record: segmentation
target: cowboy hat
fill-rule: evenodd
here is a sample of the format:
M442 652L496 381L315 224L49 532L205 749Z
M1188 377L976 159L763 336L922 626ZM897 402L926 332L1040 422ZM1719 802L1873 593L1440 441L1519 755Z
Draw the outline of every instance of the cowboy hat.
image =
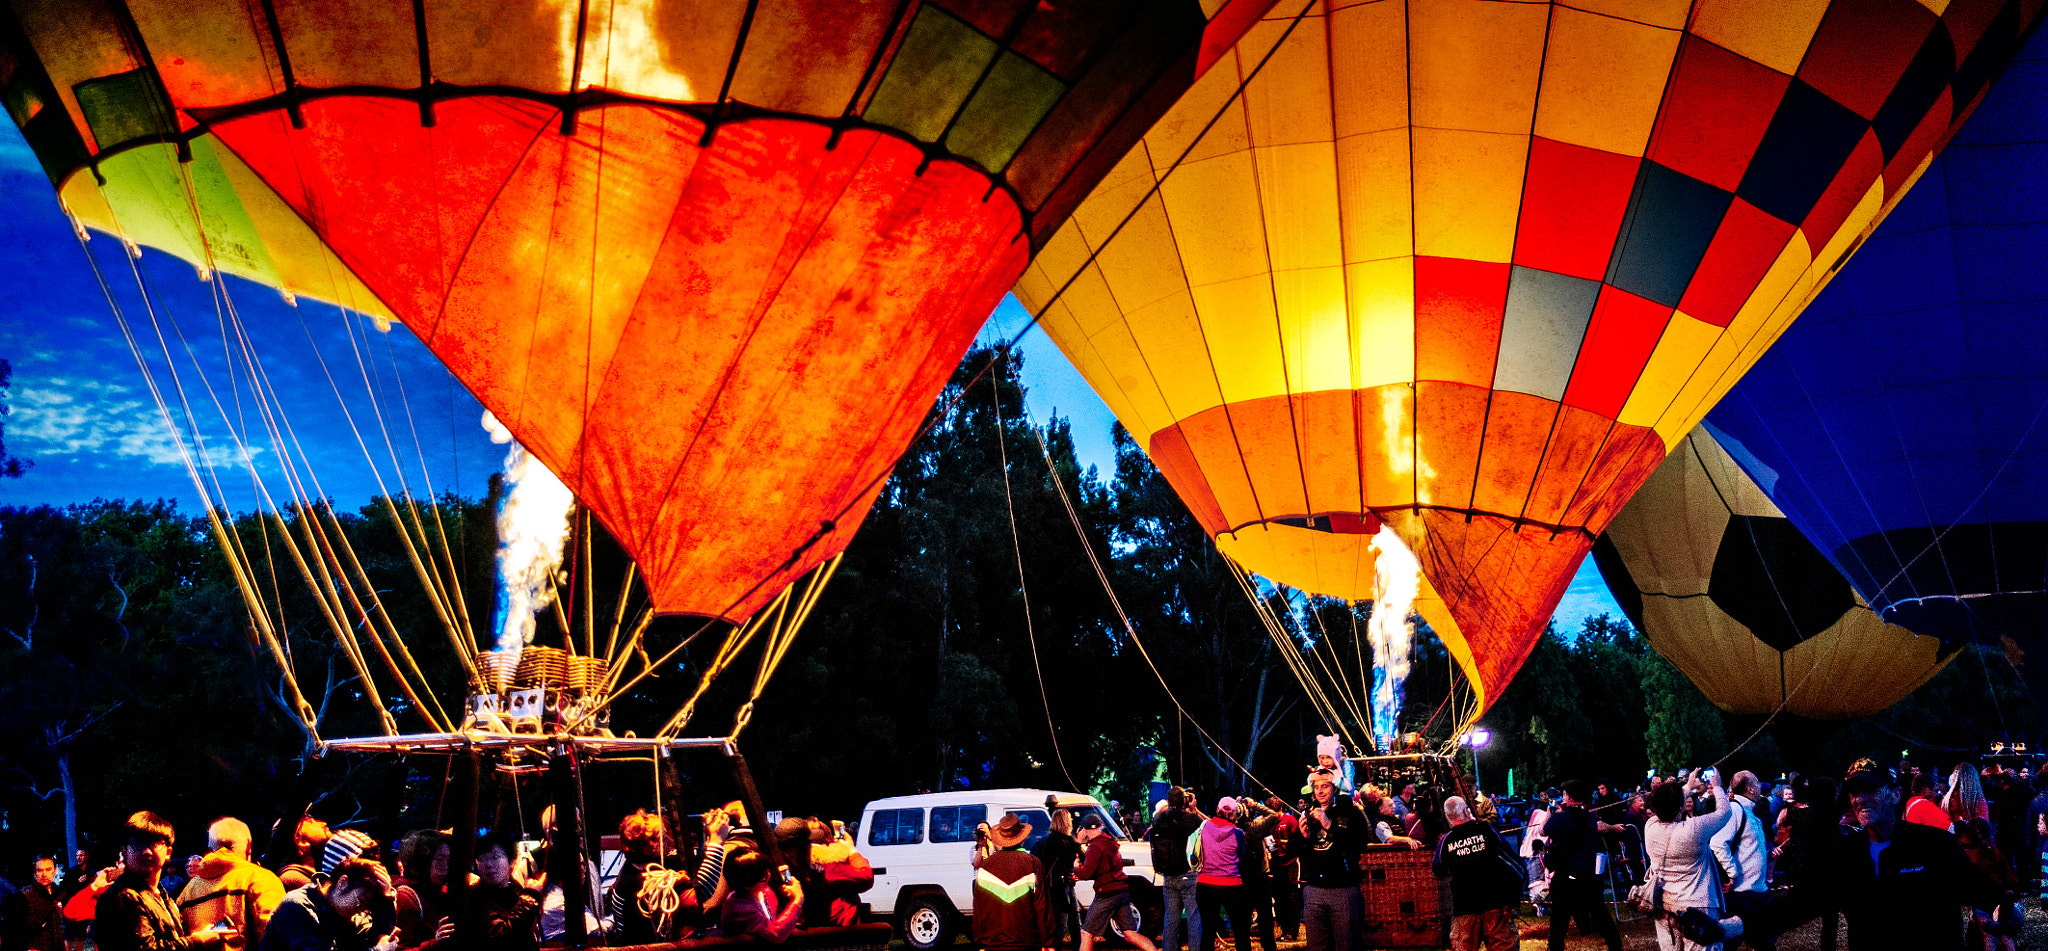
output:
M990 836L993 843L997 848L1011 848L1023 843L1034 829L1016 813L1006 813L991 829Z

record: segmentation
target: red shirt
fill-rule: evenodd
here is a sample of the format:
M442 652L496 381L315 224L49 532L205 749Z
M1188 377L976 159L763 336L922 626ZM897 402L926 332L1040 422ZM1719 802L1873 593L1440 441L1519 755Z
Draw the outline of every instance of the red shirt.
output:
M1909 803L1903 817L1905 821L1912 822L1948 831L1952 825L1952 820L1948 813L1931 799L1923 796L1912 799Z

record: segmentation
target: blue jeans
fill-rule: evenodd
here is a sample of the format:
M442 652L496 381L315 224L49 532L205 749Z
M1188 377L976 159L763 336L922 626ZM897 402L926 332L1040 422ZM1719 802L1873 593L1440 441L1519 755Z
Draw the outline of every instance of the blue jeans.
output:
M1197 890L1196 885L1197 873L1191 871L1185 874L1164 876L1163 926L1160 951L1178 951L1184 939L1191 951L1198 951L1201 947L1201 923L1196 898Z

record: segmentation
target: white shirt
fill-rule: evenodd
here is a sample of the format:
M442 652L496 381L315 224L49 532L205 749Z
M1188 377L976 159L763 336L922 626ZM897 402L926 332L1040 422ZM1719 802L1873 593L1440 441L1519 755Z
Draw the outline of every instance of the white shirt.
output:
M1735 806L1734 813L1713 836L1710 845L1723 874L1733 890L1759 892L1768 891L1766 877L1768 852L1761 821L1754 811L1755 803L1746 797L1737 795L1732 797Z
M1652 874L1660 873L1664 884L1663 907L1671 912L1700 908L1718 916L1722 908L1720 887L1710 845L1711 838L1729 819L1730 802L1717 787L1711 787L1715 808L1712 812L1667 823L1652 815L1645 828L1645 848Z
M1532 858L1536 856L1535 846L1540 842L1548 842L1543 832L1544 824L1549 815L1548 810L1539 808L1532 812L1525 828L1520 845L1520 855L1524 858Z

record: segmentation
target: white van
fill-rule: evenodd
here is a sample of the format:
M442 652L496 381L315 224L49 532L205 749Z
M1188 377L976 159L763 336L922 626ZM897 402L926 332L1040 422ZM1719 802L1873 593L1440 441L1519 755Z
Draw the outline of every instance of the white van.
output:
M1026 848L1034 847L1051 830L1047 799L1079 820L1090 814L1101 816L1107 833L1117 836L1142 930L1156 934L1161 904L1161 880L1153 870L1149 844L1129 841L1112 816L1097 800L1084 794L1033 789L1001 789L913 795L871 801L865 808L859 829L859 848L874 868L875 884L864 896L876 916L895 919L900 936L916 951L928 951L950 945L971 915L975 829L981 822L996 823L1007 813L1016 813L1033 828ZM1083 910L1092 898L1092 882L1078 882L1076 895Z

